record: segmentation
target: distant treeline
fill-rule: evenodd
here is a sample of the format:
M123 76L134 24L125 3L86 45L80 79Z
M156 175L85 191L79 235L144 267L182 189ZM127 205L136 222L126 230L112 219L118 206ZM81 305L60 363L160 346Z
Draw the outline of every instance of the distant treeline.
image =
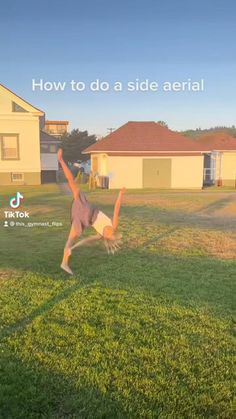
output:
M181 134L194 138L196 138L200 136L208 133L212 133L215 131L224 131L228 133L230 135L234 137L236 137L236 128L234 125L230 127L220 126L218 126L207 129L203 129L199 128L194 130L191 130L181 131Z

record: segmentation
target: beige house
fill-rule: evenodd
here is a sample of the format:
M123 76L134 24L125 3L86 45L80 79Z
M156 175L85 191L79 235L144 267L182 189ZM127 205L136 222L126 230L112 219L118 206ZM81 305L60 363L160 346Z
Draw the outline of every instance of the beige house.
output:
M170 188L193 189L201 189L203 185L203 180L204 158L200 145L195 141L180 134L172 131L156 122L129 122L124 125L96 143L86 149L83 153L91 155L91 170L99 176L105 176L109 177L109 188L120 188L125 185L128 188Z
M40 143L40 134L39 125L40 117L45 116L42 111L34 107L18 96L0 84L0 184L5 185L12 184L20 182L24 182L28 184L41 184Z
M20 184L31 185L37 185L48 179L48 175L52 180L52 170L55 174L58 168L58 164L56 156L57 148L55 142L58 140L48 135L45 139L45 133L41 131L44 127L45 119L45 113L33 106L1 84L0 86L0 185ZM51 138L52 142L51 146L46 146ZM42 151L40 154L40 145L41 144Z
M204 153L204 184L208 185L229 186L236 186L236 139L225 132L214 132L199 137L197 141L201 148Z

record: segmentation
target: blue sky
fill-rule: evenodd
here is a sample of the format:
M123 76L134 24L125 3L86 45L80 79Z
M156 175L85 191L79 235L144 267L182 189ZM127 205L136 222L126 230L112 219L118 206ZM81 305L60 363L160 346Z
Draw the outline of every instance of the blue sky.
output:
M236 124L236 24L236 3L232 0L199 0L161 1L157 0L135 1L79 0L35 1L15 1L1 3L0 26L0 82L46 112L47 119L69 119L72 128L78 127L100 135L106 134L108 127L117 127L129 120L165 120L172 129L182 129ZM72 92L69 88L62 92L48 92L32 91L32 79L48 81L58 81L83 80L87 87L91 81L98 78L112 83L117 80L126 83L137 78L141 80L172 81L197 80L205 78L205 92L127 92L125 88L123 92Z

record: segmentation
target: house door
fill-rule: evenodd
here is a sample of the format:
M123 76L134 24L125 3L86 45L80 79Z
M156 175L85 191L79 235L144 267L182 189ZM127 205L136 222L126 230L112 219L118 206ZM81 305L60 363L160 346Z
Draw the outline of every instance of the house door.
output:
M211 152L210 154L205 154L204 157L204 172L203 185L206 186L211 186L215 184L216 175L215 160L215 159Z
M171 188L171 159L143 159L143 188Z

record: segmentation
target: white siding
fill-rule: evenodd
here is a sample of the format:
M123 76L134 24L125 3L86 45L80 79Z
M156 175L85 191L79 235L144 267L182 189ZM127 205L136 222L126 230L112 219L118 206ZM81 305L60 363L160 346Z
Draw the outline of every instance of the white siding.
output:
M41 170L58 170L58 165L57 154L51 153L42 153L41 156Z

